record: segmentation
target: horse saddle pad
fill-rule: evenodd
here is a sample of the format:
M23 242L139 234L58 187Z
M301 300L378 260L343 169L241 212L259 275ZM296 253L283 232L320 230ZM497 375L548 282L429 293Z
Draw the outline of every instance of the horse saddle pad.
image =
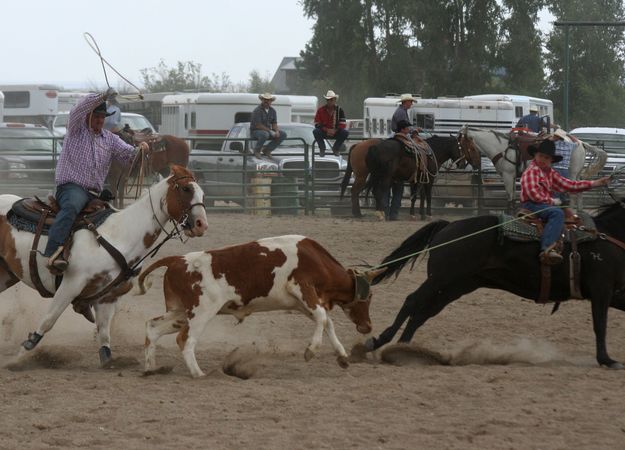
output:
M521 242L528 242L535 241L539 242L542 234L542 227L538 227L534 224L525 220L514 220L513 216L503 214L499 216L500 229L500 239L507 238L514 241ZM570 228L568 232L575 233L575 237L578 243L596 240L596 229L593 219L589 214L582 212L579 216L581 221L581 225ZM568 233L565 233L565 241L569 241Z
M50 228L60 208L54 197L50 196L47 203L37 197L31 198L26 198L19 200L12 205L11 210L7 213L7 218L10 224L19 230L35 233L39 221L44 211L47 211L42 233L47 235ZM98 199L94 199L87 204L79 214L72 227L72 231L85 228L92 222L97 228L115 211L108 203Z

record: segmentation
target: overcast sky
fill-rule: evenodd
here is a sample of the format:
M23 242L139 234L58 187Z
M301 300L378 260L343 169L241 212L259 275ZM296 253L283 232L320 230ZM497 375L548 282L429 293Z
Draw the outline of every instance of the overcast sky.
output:
M196 0L108 0L104 1L82 0L10 0L2 2L0 28L0 84L17 83L54 83L69 89L83 87L106 86L99 59L83 39L83 32L89 32L94 36L104 57L122 74L135 83L141 84L140 69L157 66L161 57L168 66L174 66L177 61L191 61L202 64L203 75L227 73L234 83L248 80L251 70L258 70L260 74L272 76L284 56L297 56L311 38L313 22L303 16L302 8L297 0L236 0L232 1ZM545 30L553 18L544 12L541 16L540 28ZM123 87L119 78L108 69L111 85L117 88Z
M99 59L83 39L83 32L89 32L94 36L104 57L122 74L135 83L141 83L140 69L156 66L162 58L168 66L174 66L177 61L193 61L201 64L204 75L227 73L233 82L247 81L250 71L257 70L263 75L273 75L284 56L297 56L311 38L313 22L304 18L302 9L297 0L238 0L234 1L192 0L108 0L104 1L82 0L5 0L0 7L0 84L17 83L52 83L71 88L106 85ZM119 87L119 78L108 70L112 86Z

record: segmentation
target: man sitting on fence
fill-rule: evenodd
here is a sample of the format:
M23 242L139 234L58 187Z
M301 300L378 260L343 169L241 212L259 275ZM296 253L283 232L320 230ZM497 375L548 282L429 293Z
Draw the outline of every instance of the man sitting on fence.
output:
M261 159L263 155L269 157L274 149L283 142L286 137L286 133L278 129L277 120L277 112L270 104L277 98L269 93L263 93L258 96L262 103L252 111L250 128L251 132L251 137L256 140L256 144L254 148L254 156ZM264 146L265 143L269 138L271 141L268 145Z
M313 131L314 136L320 151L320 156L325 156L326 146L325 139L335 139L332 149L334 155L339 156L341 146L348 137L349 133L346 129L346 121L345 114L342 108L337 105L338 95L330 89L325 96L326 104L318 109L315 116L315 128Z

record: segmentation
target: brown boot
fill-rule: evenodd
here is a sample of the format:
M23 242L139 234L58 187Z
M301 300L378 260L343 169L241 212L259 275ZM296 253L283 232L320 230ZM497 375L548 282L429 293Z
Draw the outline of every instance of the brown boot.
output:
M63 254L64 246L60 246L53 254L48 260L47 265L48 270L54 275L60 275L66 270L68 266L68 262L65 258Z
M540 253L539 257L542 262L548 265L557 265L562 263L563 259L562 255L552 247Z
M262 152L262 154L268 157L271 157L271 152L268 148L264 147L266 148L263 148L261 152Z
M259 150L255 150L254 152L254 156L259 159L262 159L262 155L260 151Z

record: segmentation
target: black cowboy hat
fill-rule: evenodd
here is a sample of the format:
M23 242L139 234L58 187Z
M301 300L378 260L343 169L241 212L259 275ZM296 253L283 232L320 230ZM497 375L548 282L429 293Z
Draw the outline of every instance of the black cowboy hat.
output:
M412 124L408 121L404 120L400 120L397 124L397 129L399 130L412 127Z
M105 114L106 117L110 116L114 114L114 112L108 113L107 111L107 107L106 102L101 102L93 111L93 113L100 114Z
M552 161L555 163L560 162L564 157L555 153L556 151L555 144L552 140L546 139L540 143L539 147L533 146L529 146L528 151L529 155L533 157L537 152L542 153L551 157Z

